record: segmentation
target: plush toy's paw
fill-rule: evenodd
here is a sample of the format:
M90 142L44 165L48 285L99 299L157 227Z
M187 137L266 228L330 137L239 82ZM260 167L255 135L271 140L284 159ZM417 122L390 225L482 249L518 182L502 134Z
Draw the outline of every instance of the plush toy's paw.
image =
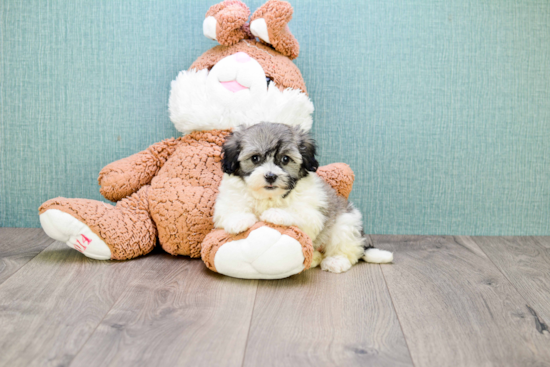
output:
M277 208L272 208L263 212L259 220L277 225L289 226L294 224L291 217L284 210Z
M246 213L244 214L235 214L229 217L224 220L222 225L225 231L230 234L237 234L245 231L252 227L258 220L254 214L250 213Z
M251 19L250 26L250 30L254 36L256 36L266 43L271 44L277 51L291 59L298 57L299 51L299 45L297 41L291 33L288 27L288 23L292 18L293 11L292 7L288 2L277 0L269 0L262 6L255 11Z
M246 23L250 14L249 8L245 4L238 0L226 0L211 7L208 11L205 19L203 23L203 32L206 37L218 41L221 45L228 46L232 45L243 39L253 38Z
M98 260L107 260L111 259L111 251L104 241L91 231L89 227L72 216L66 213L56 209L49 209L40 215L40 221L43 228L47 235L56 240L65 243L70 247L82 253L87 257Z
M325 271L329 271L335 273L340 273L348 271L352 266L351 262L347 258L343 256L331 256L333 257L328 257L324 259L321 263L321 269Z
M228 234L222 230L215 230L206 237L202 245L202 258L208 268L219 273L233 277L249 279L278 279L290 276L309 268L312 259L313 249L309 237L295 227L282 227L258 222L250 230L237 236Z

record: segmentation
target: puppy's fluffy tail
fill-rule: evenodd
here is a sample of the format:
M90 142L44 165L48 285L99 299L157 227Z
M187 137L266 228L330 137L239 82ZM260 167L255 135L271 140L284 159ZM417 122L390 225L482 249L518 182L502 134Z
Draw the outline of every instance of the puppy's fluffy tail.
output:
M361 231L362 238L363 240L364 254L362 258L365 261L371 263L389 263L393 262L393 253L389 251L383 250L378 249L373 247L369 236L365 235L364 231Z
M370 247L365 250L364 255L362 258L365 261L371 263L391 263L393 260L393 253L389 251L377 249L377 248Z

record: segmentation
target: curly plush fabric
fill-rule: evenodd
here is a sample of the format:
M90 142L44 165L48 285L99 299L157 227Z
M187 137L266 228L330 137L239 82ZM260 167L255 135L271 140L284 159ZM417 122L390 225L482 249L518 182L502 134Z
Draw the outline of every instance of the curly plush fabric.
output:
M204 240L202 245L201 258L210 270L217 272L214 261L217 251L226 243L246 238L252 231L264 226L267 226L278 231L283 235L286 235L298 241L302 246L302 250L304 257L304 271L310 268L314 252L311 239L298 228L293 226L289 227L281 226L263 222L257 222L256 224L246 231L238 234L228 234L222 229L217 229L211 232Z
M269 46L253 40L243 40L231 46L217 46L207 51L194 62L189 69L194 69L199 70L206 69L210 70L216 63L227 56L240 52L244 52L257 61L263 68L267 77L270 77L281 90L288 88L298 89L307 94L306 87L301 72L297 67L289 58L274 50Z
M155 245L157 232L162 248L174 255L187 255L193 257L200 257L201 243L205 237L213 228L213 207L223 173L221 169L221 147L230 130L213 130L193 133L178 139L171 139L154 145L145 151L110 164L108 170L100 178L101 183L108 182L112 188L114 182L122 183L123 189L106 191L113 197L118 197L131 188L139 191L123 199L113 206L95 200L55 198L46 202L38 209L40 214L49 209L57 209L67 213L84 223L110 247L113 259L122 260L136 257L149 252ZM132 186L123 184L123 178L143 174L143 169L149 172L158 170L150 184L137 187L147 179L130 181ZM118 179L106 180L111 175L115 175Z
M213 16L216 20L216 40L222 45L229 46L238 42L243 39L253 39L254 37L250 32L249 27L246 23L250 14L250 10L245 4L238 0L226 0L211 7L206 14L206 17Z
M201 244L204 238L213 228L213 223L212 219L215 200L223 174L221 166L221 146L231 131L213 130L192 133L182 138L182 143L151 183L150 204L152 217L157 225L160 243L164 250L175 255L187 255L193 257L200 257Z
M136 193L118 202L116 207L99 201L83 199L68 199L60 197L46 201L39 207L39 215L50 209L57 209L70 215L84 223L107 244L111 251L112 260L124 260L134 258L148 253L155 247L157 232L149 212L148 195L150 191L149 186L145 186Z
M117 201L130 195L137 191L141 187L150 183L152 179L181 142L182 137L177 139L171 138L152 145L146 150L128 157L112 163L106 166L101 170L98 178L98 182L101 187L100 192L105 198L111 201Z
M269 39L269 43L280 53L290 58L291 60L297 58L299 54L299 44L288 28L288 22L292 19L293 9L291 5L287 2L278 0L270 0L255 11L251 19L251 22L262 17L266 22Z

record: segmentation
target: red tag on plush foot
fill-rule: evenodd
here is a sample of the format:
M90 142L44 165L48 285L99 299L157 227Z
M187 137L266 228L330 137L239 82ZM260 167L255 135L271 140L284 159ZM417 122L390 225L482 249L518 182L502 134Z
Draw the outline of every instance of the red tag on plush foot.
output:
M84 235L82 233L80 240L77 240L75 246L74 244L75 249L81 252L84 252L87 248L91 242L91 240Z

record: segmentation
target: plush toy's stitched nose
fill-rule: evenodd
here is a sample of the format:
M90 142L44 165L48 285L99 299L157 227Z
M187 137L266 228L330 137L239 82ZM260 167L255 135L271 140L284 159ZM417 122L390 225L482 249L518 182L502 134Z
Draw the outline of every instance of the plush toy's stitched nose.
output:
M249 61L251 59L249 55L244 52L239 52L235 54L236 60L237 62L241 63L245 63Z
M277 179L277 175L271 172L268 173L264 175L265 179L269 184L270 184L274 183L276 180Z

